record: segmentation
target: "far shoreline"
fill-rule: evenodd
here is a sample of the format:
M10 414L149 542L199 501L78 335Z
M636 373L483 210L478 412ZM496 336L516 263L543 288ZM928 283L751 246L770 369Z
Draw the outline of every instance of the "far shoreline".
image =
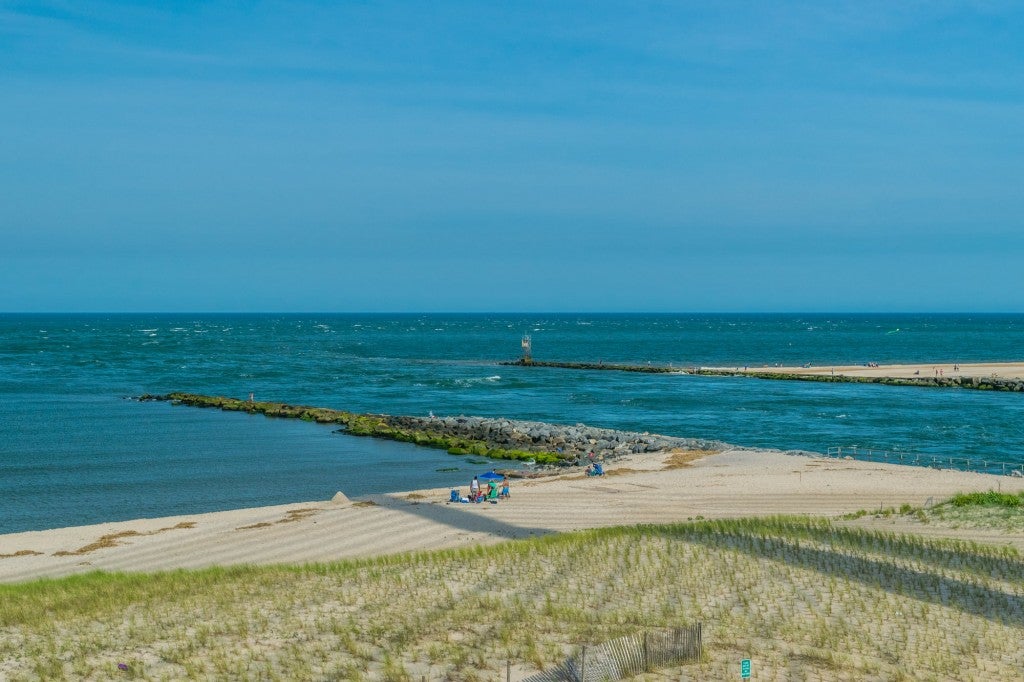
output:
M1024 380L1024 361L979 362L978 363L940 362L883 364L878 363L862 364L807 365L799 366L766 365L735 367L700 367L705 371L715 371L754 375L761 373L774 373L807 376L832 376L852 378L856 377L889 379L940 378L991 379Z
M783 366L780 362L770 366L766 363L729 366L692 366L668 364L622 364L598 362L577 362L545 361L523 358L499 364L527 368L550 368L589 371L617 371L650 374L664 374L732 377L737 376L774 380L816 381L830 383L869 383L905 386L951 387L1002 392L1024 392L1024 361L959 363L953 362L904 363L884 364L869 362L864 364Z

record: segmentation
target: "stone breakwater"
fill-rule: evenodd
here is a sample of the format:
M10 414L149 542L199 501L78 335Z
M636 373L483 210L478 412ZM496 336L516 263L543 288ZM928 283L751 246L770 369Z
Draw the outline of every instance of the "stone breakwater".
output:
M601 370L657 374L690 373L685 369L662 365L633 365L586 362L573 362L539 361L519 359L514 361L505 361L498 364L505 366L514 366L571 369L576 370Z
M362 414L333 409L183 393L173 393L165 395L142 395L139 401L168 401L179 405L245 412L279 418L293 418L320 423L340 425L342 433L401 441L446 450L453 455L475 455L508 460L531 460L540 465L573 466L587 461L591 452L598 459L613 459L624 455L684 450L720 451L728 447L724 444L712 441L591 427L583 424L569 425L486 417L424 417L377 414Z
M390 418L390 422L400 428L433 432L453 437L464 437L487 443L500 448L559 453L564 462L573 463L583 461L592 451L597 458L607 459L629 454L660 452L678 449L725 450L724 444L706 440L682 438L647 433L598 428L580 424L570 426L541 422L480 417L438 417L430 418L401 416Z

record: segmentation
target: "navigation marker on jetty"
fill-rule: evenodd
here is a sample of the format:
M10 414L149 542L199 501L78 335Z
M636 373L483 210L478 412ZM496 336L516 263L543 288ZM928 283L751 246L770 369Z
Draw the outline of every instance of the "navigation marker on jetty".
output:
M532 340L530 334L524 334L521 341L522 353L522 358L521 360L522 364L532 364Z

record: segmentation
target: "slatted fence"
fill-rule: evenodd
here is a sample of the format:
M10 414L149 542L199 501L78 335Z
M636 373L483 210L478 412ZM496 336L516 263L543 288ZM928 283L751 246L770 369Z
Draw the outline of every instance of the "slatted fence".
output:
M702 653L702 629L699 623L692 626L645 632L626 636L595 645L582 647L580 651L556 667L526 678L523 682L610 682L635 676L652 669L685 663L699 661Z
M861 460L892 463L995 474L1018 477L1024 477L1024 464L1017 464L974 458L963 458L899 451L892 451L854 446L844 446L842 447L828 447L826 455L833 458L849 458Z

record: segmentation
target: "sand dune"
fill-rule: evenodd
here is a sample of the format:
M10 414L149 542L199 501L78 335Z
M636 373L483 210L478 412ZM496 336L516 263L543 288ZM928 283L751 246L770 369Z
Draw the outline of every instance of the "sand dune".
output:
M576 473L540 480L513 483L512 499L494 504L449 504L447 489L371 496L357 501L315 502L0 535L0 581L10 582L96 570L143 571L250 563L317 562L418 550L449 548L578 529L626 524L679 522L696 517L737 517L783 513L835 515L865 509L937 502L957 492L994 489L1024 491L1024 480L980 474L805 456L766 451L735 450L704 457L683 468L665 468L666 456L639 455L614 462L604 478L588 478ZM976 539L1024 544L1024 538L996 535ZM945 530L937 532L974 539L976 532Z

